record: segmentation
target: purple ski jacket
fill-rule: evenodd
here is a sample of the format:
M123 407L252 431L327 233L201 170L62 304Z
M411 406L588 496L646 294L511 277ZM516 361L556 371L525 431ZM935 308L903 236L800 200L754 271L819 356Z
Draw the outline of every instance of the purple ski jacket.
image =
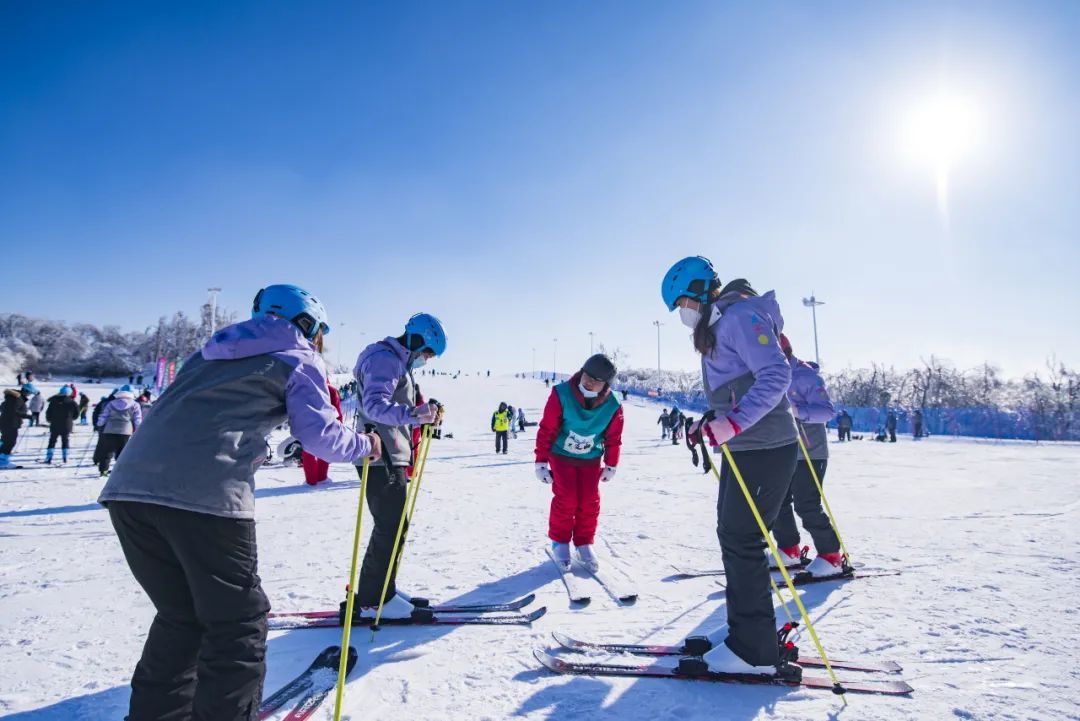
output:
M796 430L786 395L791 379L791 369L779 345L778 334L783 330L783 318L772 290L760 296L744 298L738 294L730 293L720 298L715 305L721 316L710 326L717 343L713 352L702 358L703 385L711 408L719 416L726 416L740 432L727 444L731 450L753 450L773 448L796 442Z
M363 423L374 425L381 438L385 457L393 466L407 466L412 464L412 442L411 427L416 424L415 414L416 398L415 386L409 367L412 354L394 338L388 337L370 345L361 352L354 368L360 394L360 416Z
M828 456L827 434L825 428L825 423L835 416L836 412L816 364L793 357L789 361L792 369L792 380L787 395L794 415L803 433L809 456L812 460L826 460Z
M99 502L137 501L232 518L254 518L254 473L265 459L265 436L287 420L292 433L310 454L330 462L354 462L372 453L369 438L346 428L338 419L328 395L325 367L319 354L290 321L264 315L221 329L202 349L191 356L125 448L99 498Z

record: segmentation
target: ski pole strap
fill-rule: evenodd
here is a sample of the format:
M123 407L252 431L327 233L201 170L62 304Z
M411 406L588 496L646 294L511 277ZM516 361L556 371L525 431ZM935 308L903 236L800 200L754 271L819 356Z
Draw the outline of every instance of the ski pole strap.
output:
M826 667L828 674L834 685L834 692L843 695L843 688L834 671L807 611L800 598L789 574L779 555L777 548L772 538L733 456L727 444L723 443L721 449L735 477L773 557L776 559L779 569L799 611L803 621Z

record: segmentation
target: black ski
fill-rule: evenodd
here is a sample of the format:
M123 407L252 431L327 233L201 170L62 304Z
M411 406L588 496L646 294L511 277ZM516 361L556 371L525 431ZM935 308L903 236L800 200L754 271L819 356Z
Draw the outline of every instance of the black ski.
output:
M814 576L805 571L790 574L793 585L797 587L819 583L842 581L843 582L860 579L899 575L902 571L896 570L858 570L850 569L840 574L828 576ZM784 588L786 584L780 580L776 580L780 588ZM722 583L722 579L718 578L716 583Z
M417 609L409 619L380 619L380 625L394 626L455 625L528 625L546 614L546 607L540 607L527 614L513 613L500 615L468 614L436 614L427 609ZM294 617L290 618L277 617L269 620L269 630L276 630L340 627L342 622L337 613L331 617L313 618ZM353 625L358 626L372 626L375 620L371 618L354 618Z
M842 680L838 690L829 678L803 675L799 678L783 676L772 676L753 674L730 674L711 672L706 669L701 659L683 656L678 666L656 662L640 664L617 664L588 661L568 661L536 648L534 655L539 662L549 669L558 673L583 675L666 678L718 682L784 686L831 690L838 693L843 692L892 695L905 695L913 692L912 686L901 680Z
M441 604L432 606L427 599L417 598L410 599L410 603L419 608L427 608L436 613L492 613L514 611L520 610L535 600L535 594L529 594L509 602L469 604ZM290 612L270 613L268 618L303 618L310 619L338 617L343 611L344 602L341 609L335 610L302 611Z
M706 637L690 637L681 645L605 643L578 640L557 632L553 632L553 637L558 644L566 649L580 652L601 651L613 654L627 654L658 657L677 656L701 656L713 647L711 643ZM894 661L874 662L853 661L829 658L829 662L835 668L854 671L884 673L898 673L902 671L902 667ZM822 658L805 655L800 652L796 663L803 666L824 667L825 663Z
M302 695L301 699L287 718L300 719L307 718L335 685L340 662L340 646L330 646L323 650L305 671L262 702L260 706L257 718L261 720L269 717L294 698ZM347 661L347 673L351 672L357 661L357 652L350 646ZM301 716L296 714L305 710L306 714Z

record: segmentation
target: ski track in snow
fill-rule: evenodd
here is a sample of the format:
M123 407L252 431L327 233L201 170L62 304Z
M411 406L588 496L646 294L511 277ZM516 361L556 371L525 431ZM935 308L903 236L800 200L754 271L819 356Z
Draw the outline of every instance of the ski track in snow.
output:
M554 648L552 629L590 640L672 643L714 629L724 621L723 592L712 578L673 580L671 563L711 567L721 563L715 537L715 481L690 465L687 450L658 439L659 406L636 398L628 403L623 461L616 479L604 485L599 547L633 578L640 598L622 608L595 583L591 605L572 610L557 574L542 552L551 487L536 482L531 467L535 427L511 442L509 457L494 456L489 414L501 399L523 407L537 421L548 392L540 382L507 378L421 377L420 384L447 405L446 430L456 437L434 442L401 572L402 588L437 602L502 601L534 591L549 613L530 627L385 627L372 639L371 629L355 628L351 639L360 659L347 684L344 717L354 721L386 719L746 719L1078 719L1080 631L1072 619L1077 596L1080 445L1005 443L941 438L885 444L868 441L834 444L825 486L854 560L876 567L906 569L900 576L806 587L802 596L829 654L898 660L916 693L910 698L852 697L846 710L827 692L675 681L557 676L537 666L532 647ZM127 685L154 610L129 573L105 512L94 502L102 484L90 468L41 466L46 428L24 429L14 459L27 468L0 474L0 718L22 721L116 720L126 713ZM258 472L257 510L261 576L275 611L334 608L344 594L359 482L351 465L332 466L333 485L309 490L298 467L269 467ZM273 692L306 668L321 649L340 642L340 629L274 631L269 642L266 692ZM78 462L91 436L87 427L76 426L71 457ZM313 718L331 718L332 695ZM798 645L814 652L806 634ZM60 384L41 384L49 396Z

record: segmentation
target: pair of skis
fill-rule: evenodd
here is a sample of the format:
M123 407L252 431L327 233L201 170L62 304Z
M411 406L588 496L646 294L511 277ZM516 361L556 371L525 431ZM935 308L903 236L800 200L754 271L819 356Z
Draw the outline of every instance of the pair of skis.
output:
M902 573L898 570L881 570L875 569L863 570L859 563L837 575L825 576L814 576L803 570L806 566L796 565L788 566L787 569L795 586L801 586L824 582L841 581L897 575ZM721 568L703 568L675 567L676 575L681 578L693 578L714 576L723 577L726 572ZM772 568L770 573L779 574L779 569Z
M311 716L335 687L341 658L339 646L330 646L323 650L305 671L262 702L256 718L261 721L272 716L292 700L296 698L296 703L282 721L303 721ZM350 673L356 664L358 656L356 650L350 646L348 650L346 674Z
M509 602L482 604L454 604L430 605L426 599L414 598L410 601L416 607L411 617L402 619L380 618L380 625L528 625L542 617L546 612L546 607L541 607L526 613L518 612L535 601L535 594L529 594ZM268 621L270 630L341 627L345 611L341 609L299 612L271 613ZM353 626L371 626L374 619L354 614Z
M591 600L591 593L585 583L584 579L574 573L574 568L580 568L591 576L616 600L622 604L633 604L637 599L637 592L622 572L615 572L606 567L602 567L595 569L589 568L580 563L567 565L559 561L554 555L549 546L544 550L558 571L572 603L587 605Z
M913 692L912 686L902 680L852 679L842 680L838 688L828 676L802 675L798 677L775 675L724 673L710 671L700 656L712 646L706 638L688 639L684 645L674 646L610 643L600 643L578 640L556 633L554 639L564 649L578 653L595 652L654 657L650 662L603 662L587 657L582 660L569 660L540 649L533 650L535 658L548 669L561 674L632 677L647 677L767 685L790 686L831 690L837 693L857 693L887 695L905 695ZM902 669L894 662L876 663L830 659L830 664L835 668L868 673L897 673ZM825 666L822 659L800 655L796 663L809 667Z

